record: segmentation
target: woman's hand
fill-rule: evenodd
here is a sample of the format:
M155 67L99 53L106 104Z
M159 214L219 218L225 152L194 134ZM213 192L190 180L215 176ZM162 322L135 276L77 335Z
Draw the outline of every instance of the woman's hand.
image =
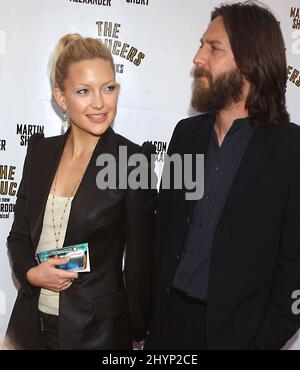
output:
M64 270L54 267L58 265L63 265L69 262L69 258L61 258L55 257L51 258L35 267L29 269L26 275L28 281L31 285L51 290L55 292L59 292L65 290L71 286L73 280L78 278L78 273Z
M134 340L133 343L133 349L136 350L143 350L145 342L145 340L137 341Z

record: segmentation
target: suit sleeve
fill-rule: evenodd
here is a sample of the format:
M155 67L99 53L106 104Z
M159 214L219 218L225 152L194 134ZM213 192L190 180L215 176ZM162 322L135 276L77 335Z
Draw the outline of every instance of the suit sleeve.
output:
M24 164L22 178L17 194L17 198L15 208L14 221L7 240L7 245L12 262L13 271L21 286L21 287L29 297L36 291L36 288L29 284L26 278L26 274L29 269L37 265L34 255L32 242L30 234L28 215L28 203L29 185L32 150L35 141L36 141L43 136L39 134L35 134L29 140L27 153Z
M161 185L159 190L156 222L156 232L154 244L154 286L160 283L157 281L158 273L163 267L159 268L158 266L160 261L159 254L160 256L160 247L162 244L162 239L163 239L167 229L170 222L170 216L172 201L174 194L174 185L173 183L174 179L172 176L170 179L170 189L163 189ZM169 144L167 154L170 156L175 153L179 153L179 148L178 139L181 134L181 120L175 128ZM164 169L161 177L170 176Z
M296 156L290 160L290 166L291 170L289 183L290 187L286 203L281 234L281 247L270 300L266 313L259 332L253 343L253 349L281 349L291 337L296 333L300 326L300 314L293 313L292 306L295 300L291 297L294 291L300 290L300 172L299 167L300 149L300 142L296 151Z
M145 338L149 326L149 322L152 303L152 284L153 262L153 250L154 222L157 192L155 185L152 190L148 183L148 189L138 189L136 190L128 189L126 204L126 239L127 237L125 264L124 268L125 280L125 284L128 297L130 316L132 331L132 339L139 341ZM148 179L150 183L151 177L155 179L154 167L151 171L150 160L150 154L155 152L154 146L147 144L143 146L142 153L146 155L148 159Z

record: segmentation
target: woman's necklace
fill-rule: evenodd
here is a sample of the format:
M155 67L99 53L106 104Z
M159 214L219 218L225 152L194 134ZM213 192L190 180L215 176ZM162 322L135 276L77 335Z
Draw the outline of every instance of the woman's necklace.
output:
M80 183L83 176L84 175L81 176L79 180L76 184L71 194L67 199L65 202L62 214L60 218L59 226L58 227L58 231L55 224L54 203L55 196L56 190L57 174L56 174L54 179L54 183L52 196L51 209L52 222L54 235L55 237L56 249L58 249L61 232L62 227L66 212L69 203L71 198L73 197L75 193L77 188L78 188Z

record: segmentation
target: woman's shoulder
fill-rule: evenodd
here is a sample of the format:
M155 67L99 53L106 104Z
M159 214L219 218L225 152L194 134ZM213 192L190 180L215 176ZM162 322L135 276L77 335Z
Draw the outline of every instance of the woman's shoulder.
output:
M56 145L54 144L59 143L63 140L65 140L65 135L60 135L48 137L45 137L43 133L36 133L32 135L29 140L28 145L30 148L38 146L38 147L42 147L50 145Z
M126 146L128 149L129 150L133 152L137 152L141 151L141 146L125 137L119 134L115 133L117 140L118 146Z
M155 147L150 141L146 141L141 145L139 145L119 134L116 134L119 146L126 146L128 149L129 154L140 153L142 153L146 155L155 153L156 151Z
M28 142L28 146L31 146L38 142L42 139L44 139L44 134L40 133L36 133L34 134L30 137Z

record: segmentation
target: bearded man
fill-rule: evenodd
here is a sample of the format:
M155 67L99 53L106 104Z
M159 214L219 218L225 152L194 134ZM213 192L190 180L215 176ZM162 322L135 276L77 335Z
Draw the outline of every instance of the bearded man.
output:
M205 154L204 181L204 196L198 200L186 200L187 189L161 189L157 217L157 232L155 245L154 306L151 329L144 349L186 350L221 349L281 349L300 327L299 310L293 309L300 286L300 128L289 121L285 100L287 69L284 42L278 21L266 7L247 2L220 6L212 11L211 22L201 39L201 45L194 59L195 77L192 105L198 112L206 113L180 121L174 131L168 150L170 154ZM195 165L191 176L195 176Z

